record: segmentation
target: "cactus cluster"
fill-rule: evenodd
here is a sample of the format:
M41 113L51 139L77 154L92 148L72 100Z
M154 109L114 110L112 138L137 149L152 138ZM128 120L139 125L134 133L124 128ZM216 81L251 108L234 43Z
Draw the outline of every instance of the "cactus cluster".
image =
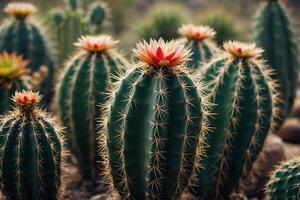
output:
M63 143L61 135L61 129L48 114L44 113L38 106L40 99L38 93L29 92L16 92L13 98L16 105L15 110L11 112L7 115L1 116L0 125L0 174L1 172L0 180L1 192L9 199L15 200L19 199L30 200L53 200L58 199L61 191L62 163L63 159L62 155L63 149Z
M291 24L290 20L286 11L282 4L277 0L269 0L264 3L257 16L255 30L256 35L255 36L257 44L258 45L265 49L264 56L274 71L272 78L278 80L280 87L279 89L282 94L283 101L281 106L284 111L280 121L283 122L285 117L288 115L291 110L296 94L299 67L299 53L295 36Z
M99 162L96 137L97 139L96 119L102 115L98 106L106 100L106 94L111 85L121 73L125 71L126 62L122 56L116 51L113 48L117 42L113 40L110 36L104 35L98 36L82 36L75 45L80 48L75 56L68 62L58 84L57 92L60 115L63 124L67 129L68 134L67 139L79 164L80 169L84 178L90 180L95 180L97 173L99 174Z
M37 11L37 10L33 5L25 3L10 3L5 7L4 11L13 17L7 20L1 25L0 30L0 52L16 53L20 55L25 59L29 61L28 66L31 70L32 73L38 72L42 68L46 73L41 82L39 88L40 93L44 96L43 100L43 104L46 105L50 103L52 92L52 83L54 76L54 64L53 51L51 47L50 43L45 33L42 29L39 21L30 19L30 15Z
M201 167L197 172L194 185L191 186L191 192L203 199L229 199L229 196L238 185L240 177L250 169L258 154L262 149L266 136L275 125L275 120L278 115L279 110L278 106L279 98L279 94L276 90L276 82L270 78L271 72L265 65L260 57L262 50L251 44L245 44L237 42L228 42L224 44L225 52L207 64L203 78L208 85L208 89L210 92L208 96L210 102L212 103L211 110L212 115L208 119L208 125L212 128L210 133L206 135L205 141L206 147L204 148L207 156L201 159Z
M274 172L271 176L269 181L267 185L266 193L269 200L281 200L285 199L294 200L300 199L300 158L295 158L281 164Z

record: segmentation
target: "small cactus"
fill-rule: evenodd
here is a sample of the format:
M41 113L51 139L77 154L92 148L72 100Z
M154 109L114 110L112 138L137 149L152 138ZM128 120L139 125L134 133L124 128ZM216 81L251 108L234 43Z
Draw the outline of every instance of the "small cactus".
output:
M6 20L0 28L0 52L6 51L10 53L14 52L18 54L23 56L23 58L29 61L28 65L33 73L39 70L42 66L46 67L47 71L47 76L45 76L39 87L39 90L44 97L43 104L47 105L50 101L52 93L51 87L54 76L54 65L53 52L49 41L45 33L39 25L38 26L39 22L29 19L29 16L38 10L31 4L25 3L10 3L5 7L4 11L15 18L13 19Z
M95 2L90 6L88 16L89 17L89 21L91 24L91 30L93 34L98 34L100 33L104 23L108 16L108 10L107 5L103 2Z
M207 134L205 140L206 147L204 149L207 156L203 157L200 162L201 166L196 173L194 185L191 185L191 191L201 199L209 200L218 199L229 199L229 196L238 185L239 179L251 169L252 165L263 146L265 138L275 125L275 120L279 115L280 111L278 107L279 98L279 94L276 90L276 81L270 78L271 72L260 57L262 49L256 48L254 44L245 44L231 41L224 44L225 52L221 55L215 58L206 66L204 74L204 80L208 85L208 89L210 92L208 96L209 100L212 104L211 109L212 116L208 118L208 124L211 129L211 133Z
M11 97L16 91L26 89L29 87L28 82L26 79L26 75L29 71L27 67L28 61L24 60L22 57L14 53L10 54L6 52L0 54L0 114L4 114L4 113L12 108L13 103L11 99Z
M278 0L267 0L259 11L256 20L255 33L256 43L260 46L265 49L264 56L274 71L272 78L278 80L280 88L279 89L282 94L283 101L281 106L284 111L280 121L280 125L290 112L293 105L296 94L298 75L300 65L299 60L299 52L294 32L293 32L288 13L283 6Z
M296 200L300 199L300 158L295 158L281 164L274 172L271 176L269 181L267 185L267 189L266 191L268 200Z
M99 170L99 165L97 157L97 145L96 140L97 136L96 129L96 120L101 114L98 104L103 104L106 99L105 94L111 86L111 84L115 81L116 77L124 71L126 62L121 55L112 48L116 45L117 41L112 40L110 36L104 35L99 36L82 36L75 45L80 49L75 56L68 62L58 84L57 93L58 102L61 119L63 124L67 129L68 136L67 140L74 154L78 161L81 172L84 178L88 180L95 180Z
M28 92L16 92L13 98L16 105L15 110L6 115L1 117L0 124L0 186L2 194L9 199L15 200L19 199L28 200L54 200L58 199L61 190L62 162L63 143L61 137L61 129L48 114L44 113L38 106L40 99L38 93Z
M122 77L111 94L111 99L104 108L108 114L102 119L100 139L102 149L107 156L107 166L108 178L112 179L115 188L122 199L137 199L141 200L150 199L179 199L182 193L186 188L194 170L199 148L200 134L202 128L203 108L201 104L201 98L198 93L199 86L187 70L186 63L190 55L190 51L176 41L165 42L161 39L157 41L150 39L150 43L144 42L139 42L134 52L138 62L126 75Z
M209 61L211 58L218 50L217 46L209 39L212 39L216 33L214 30L207 26L195 26L191 24L186 24L188 25L182 25L179 29L179 34L184 38L183 41L186 46L190 49L191 49L192 55L188 63L188 67L193 70L200 70L201 66L205 63Z

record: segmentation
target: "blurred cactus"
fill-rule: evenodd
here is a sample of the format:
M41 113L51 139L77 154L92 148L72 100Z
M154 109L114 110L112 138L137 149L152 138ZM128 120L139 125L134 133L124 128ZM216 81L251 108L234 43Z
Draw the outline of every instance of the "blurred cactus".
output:
M171 40L179 36L178 31L179 26L184 23L187 19L185 8L181 6L177 5L171 5L157 4L149 9L149 11L144 17L140 23L139 28L138 26L138 31L140 38L147 40L151 38L155 39L159 39L161 36L165 40Z
M276 125L275 120L278 116L279 110L278 106L279 98L279 94L276 90L276 81L270 79L270 72L260 58L262 50L252 45L245 44L237 42L229 42L224 44L225 52L221 55L215 58L207 67L204 74L204 80L208 85L208 89L210 93L208 97L212 104L211 112L216 114L208 117L208 124L211 129L211 133L207 134L204 142L207 144L204 150L206 154L201 160L201 166L197 171L194 185L191 186L191 192L203 200L224 199L229 199L230 195L237 186L240 178L248 173L252 165L262 148L267 135Z
M101 31L104 25L105 20L108 18L109 11L106 4L103 2L95 2L90 6L88 15L90 23L91 23L92 33L95 34L99 34Z
M186 62L190 54L189 50L173 41L166 43L161 39L157 41L139 43L134 51L138 61L135 66L126 75L122 77L111 94L111 99L105 107L108 115L102 119L101 149L105 151L104 155L108 155L107 176L112 179L115 188L118 192L121 199L179 199L187 186L195 167L195 161L202 154L197 151L200 134L202 126L203 108L201 104L201 98L198 93L199 86L186 70Z
M266 192L268 197L266 198L269 200L296 200L300 199L300 158L295 158L281 164L274 172L271 176L270 179L269 183L267 184L267 188Z
M97 158L97 144L96 121L98 117L102 115L100 111L99 105L104 104L106 98L105 94L111 86L115 79L125 68L126 62L121 55L111 48L115 46L116 42L112 40L110 36L102 35L96 37L88 36L82 37L76 45L80 48L77 54L68 62L64 71L58 84L57 93L60 116L64 126L67 127L68 136L67 140L74 154L78 161L80 170L84 178L90 180L95 181L101 164Z
M16 53L9 54L5 52L0 54L0 114L4 114L4 113L12 108L13 104L13 102L11 98L16 91L20 91L24 89L28 89L29 85L25 79L26 73L27 75L29 71L27 68L28 61L24 60L23 60L22 56L18 56Z
M42 29L38 22L32 20L28 17L36 11L36 9L33 5L25 3L10 3L5 7L4 11L15 18L6 20L0 28L0 52L6 51L10 53L14 52L20 55L25 59L29 61L28 67L30 67L32 73L39 71L42 66L47 69L47 74L43 78L41 84L38 89L44 97L43 105L48 105L50 102L52 94L52 87L55 69L54 68L53 50L52 50L50 41L48 40L47 35Z
M61 136L61 129L48 114L44 113L38 106L40 99L38 93L28 92L17 92L13 98L16 105L15 110L4 116L1 116L0 123L0 157L1 161L0 166L0 175L1 192L9 199L16 200L20 199L27 200L38 200L42 199L57 200L60 194L61 190L63 143Z
M284 9L283 5L276 0L269 0L263 4L262 8L259 11L257 16L255 30L256 36L256 40L257 44L265 49L264 56L267 60L269 65L274 69L274 75L271 77L279 81L280 91L282 93L282 97L283 101L281 106L284 111L281 120L281 124L285 118L290 112L292 108L296 94L297 85L299 68L299 52L295 36L292 29L288 16L288 12Z
M182 25L179 30L179 34L184 38L182 41L185 45L187 48L191 49L192 55L189 61L188 62L188 67L193 70L199 70L203 64L208 62L211 58L218 50L217 46L214 43L214 42L210 40L213 38L216 33L214 30L209 27L205 26L195 26L191 24L187 24L189 25Z

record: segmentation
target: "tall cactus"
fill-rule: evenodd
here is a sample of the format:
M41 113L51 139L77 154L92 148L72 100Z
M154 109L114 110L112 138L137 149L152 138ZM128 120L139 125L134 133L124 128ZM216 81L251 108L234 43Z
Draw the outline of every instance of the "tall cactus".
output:
M27 200L55 200L59 197L61 189L61 181L62 153L63 151L60 127L56 124L50 116L37 107L40 100L38 93L28 92L17 92L13 98L16 104L16 109L7 115L1 117L0 124L0 167L1 177L0 175L1 192L9 199L16 200L20 199Z
M24 60L22 57L14 53L10 54L6 52L0 54L0 114L4 114L4 113L12 108L13 104L11 97L16 91L26 89L29 87L28 82L26 79L26 75L29 71L27 68L28 61Z
M141 200L152 199L178 199L187 186L195 166L196 155L201 155L197 150L201 150L198 145L202 124L203 108L201 104L201 98L198 93L199 86L186 71L186 64L191 52L178 43L173 41L166 43L161 38L158 42L150 39L150 43L144 42L139 43L134 51L138 61L135 66L122 78L111 95L112 98L105 107L108 115L102 119L102 132L100 138L102 150L107 152L108 158L107 172L112 181L115 188L122 199L137 199Z
M282 199L295 200L300 199L300 158L295 158L283 163L275 170L270 179L270 180L267 185L267 189L266 191L268 198L268 200L284 200Z
M10 19L4 22L0 29L0 52L6 51L10 53L15 52L23 56L23 58L29 61L28 65L31 69L32 73L39 71L42 66L46 70L47 76L45 76L43 81L39 89L41 93L44 97L43 102L45 104L49 104L52 92L51 88L54 75L54 65L53 52L49 41L45 33L42 28L39 24L39 22L29 19L29 16L35 12L36 12L36 8L33 5L25 3L10 3L5 7L4 11L8 14L14 17L14 19Z
M255 31L256 35L256 40L257 44L265 49L264 56L267 60L269 65L273 68L275 73L272 77L278 80L280 87L279 89L282 94L283 98L283 102L282 107L285 111L283 114L281 122L288 115L292 108L296 93L297 82L298 78L299 66L299 53L297 45L295 36L293 32L288 14L284 7L280 4L278 0L268 0L262 7L259 12L256 21Z
M183 41L186 46L190 49L191 49L192 54L191 58L188 63L188 67L193 70L199 70L204 63L208 62L211 58L218 50L216 45L209 39L213 38L216 33L214 30L207 26L195 26L191 24L186 24L188 25L182 25L179 29L179 33L184 39Z
M206 156L201 161L202 168L197 171L195 185L191 185L191 191L196 195L202 199L209 200L218 199L229 199L229 196L237 185L241 176L249 171L258 154L262 149L266 136L275 125L275 120L278 116L279 110L278 106L279 98L279 94L276 90L276 82L270 78L271 71L265 68L265 64L260 58L262 50L253 45L236 42L229 42L224 44L225 52L221 56L214 59L208 65L205 70L204 79L207 83L210 91L209 98L213 105L211 112L215 114L208 118L208 123L211 128L211 133L207 134L205 141L206 145L205 150Z
M73 152L78 161L80 169L84 178L90 180L95 180L99 166L97 157L96 128L96 119L102 114L98 105L103 104L106 99L106 93L119 74L124 70L126 63L120 54L112 49L117 42L112 40L110 36L104 35L99 36L87 36L80 38L76 44L80 49L76 55L69 61L58 84L57 93L60 114L63 125L67 128L69 144L71 144Z

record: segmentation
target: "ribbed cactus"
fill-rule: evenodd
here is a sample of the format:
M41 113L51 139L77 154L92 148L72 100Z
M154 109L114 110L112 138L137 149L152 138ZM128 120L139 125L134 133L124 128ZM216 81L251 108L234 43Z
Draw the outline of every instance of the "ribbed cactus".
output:
M23 199L24 200L56 200L60 194L61 188L63 142L61 138L61 129L48 114L44 113L38 106L40 99L38 93L28 92L17 92L13 98L16 104L15 110L6 115L1 117L0 124L0 185L1 191L8 199L15 200Z
M288 13L280 3L276 0L268 0L262 7L259 11L256 21L255 31L256 35L256 40L257 44L265 49L264 56L267 60L269 65L274 69L274 73L273 78L278 80L280 88L279 89L282 94L283 100L282 108L285 110L282 117L281 122L288 115L292 108L295 97L298 77L299 65L299 53L296 41L295 35L294 35L290 21L288 17Z
M266 191L268 198L268 200L296 200L300 199L300 158L295 158L283 163L275 170L270 179L270 180L267 185L267 189Z
M103 2L94 2L89 8L88 14L89 20L89 21L91 24L91 32L94 34L99 34L103 28L104 23L108 16L108 10L107 5Z
M29 85L27 80L26 75L29 71L27 68L28 61L24 60L22 57L23 56L19 56L15 53L9 54L6 52L0 54L0 114L4 114L4 113L12 108L13 104L11 97L15 92L19 90L28 89Z
M206 156L201 159L201 167L197 172L194 185L191 186L191 191L201 199L208 200L219 199L229 199L229 196L237 186L239 179L251 169L252 164L263 147L264 141L267 135L274 126L280 110L277 106L279 101L279 94L276 90L275 80L270 79L271 72L260 58L262 50L250 44L245 44L237 42L229 42L224 45L226 52L213 60L209 63L205 70L204 79L208 86L210 93L208 97L212 104L211 109L212 116L208 118L208 124L212 131L206 135L205 144L208 144L205 148Z
M205 26L195 26L191 24L186 24L188 25L182 25L179 29L179 34L184 38L183 41L186 47L190 49L191 49L192 55L188 63L188 67L193 70L199 70L203 64L209 61L214 54L218 51L216 46L213 41L209 40L216 34L214 30L209 27Z
M40 93L44 96L43 100L43 104L49 104L52 92L51 85L52 87L52 81L54 77L54 65L53 52L51 46L47 37L41 26L40 27L39 22L32 20L29 16L34 13L36 9L33 5L25 3L10 3L5 7L4 11L15 18L6 20L0 28L0 52L6 51L10 53L15 52L23 56L23 58L29 61L28 65L30 68L32 73L39 71L42 66L46 70L47 76L45 76L39 88Z
M72 147L73 152L78 161L80 169L84 178L90 180L95 180L99 166L99 159L97 159L97 145L96 122L101 114L99 105L104 104L108 90L117 77L125 68L126 63L120 54L111 48L115 46L116 42L112 40L110 36L102 35L98 36L87 36L80 38L76 44L80 49L76 55L69 61L58 84L57 95L61 119L65 127L67 127L68 142Z
M178 43L173 41L166 43L162 39L158 41L140 42L134 52L138 60L135 66L119 82L111 94L112 98L105 107L108 115L102 119L102 131L100 137L102 150L107 151L104 155L108 155L108 177L112 178L113 184L122 199L137 199L141 200L152 199L178 199L187 186L195 167L195 160L200 156L198 143L202 126L203 109L198 91L200 87L186 70L186 63L191 52Z
M59 52L59 61L64 61L74 50L73 43L82 35L88 34L101 29L100 17L103 23L105 16L103 13L105 9L104 5L101 10L99 7L99 3L93 5L90 7L94 9L90 12L92 12L87 18L79 6L77 0L66 0L67 8L63 11L58 9L52 10L51 14L52 22L52 28L55 32L57 43L57 48Z

